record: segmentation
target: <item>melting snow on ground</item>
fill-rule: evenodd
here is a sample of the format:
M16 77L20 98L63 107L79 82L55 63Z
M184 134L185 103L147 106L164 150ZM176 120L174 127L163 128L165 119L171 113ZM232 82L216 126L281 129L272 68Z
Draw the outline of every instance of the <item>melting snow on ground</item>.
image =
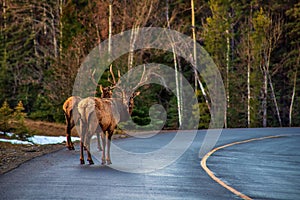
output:
M0 142L9 142L13 144L32 144L30 145L37 144L41 145L50 144L57 144L62 143L66 141L66 137L64 136L40 136L36 135L31 137L30 138L29 136L28 141L24 141L15 139L4 139L0 138ZM71 137L72 139L72 141L78 141L81 139L78 137ZM11 133L6 133L7 136L14 135ZM5 134L2 132L0 132L0 134Z
M28 144L33 145L33 143L27 141L23 141L15 139L4 139L0 138L0 142L8 142L14 144Z

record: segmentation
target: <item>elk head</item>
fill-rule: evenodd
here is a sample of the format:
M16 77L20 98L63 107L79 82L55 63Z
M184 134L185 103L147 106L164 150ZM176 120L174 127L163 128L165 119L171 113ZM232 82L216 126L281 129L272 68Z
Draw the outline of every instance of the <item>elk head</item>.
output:
M109 69L110 75L107 79L111 86L106 87L100 86L96 80L95 82L94 76L95 70L92 74L92 80L94 84L100 89L101 94L101 98L112 98L117 101L121 101L123 104L118 103L118 107L122 110L124 110L124 105L130 116L132 114L134 106L134 98L140 95L140 91L137 91L140 87L146 84L149 84L150 80L154 77L159 78L162 84L166 86L163 78L159 74L155 73L156 67L151 68L147 69L145 65L137 70L131 70L127 73L121 77L120 70L117 70L117 79L111 64Z

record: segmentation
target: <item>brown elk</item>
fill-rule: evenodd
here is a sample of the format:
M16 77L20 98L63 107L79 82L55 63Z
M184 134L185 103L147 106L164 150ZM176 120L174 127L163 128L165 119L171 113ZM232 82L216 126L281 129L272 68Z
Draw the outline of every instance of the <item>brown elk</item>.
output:
M74 146L71 140L71 131L72 129L78 121L79 120L79 116L75 111L73 116L73 112L74 108L77 108L78 104L81 100L81 98L77 96L71 96L65 101L63 105L63 109L65 117L67 127L66 128L66 147L70 150L75 150Z
M83 148L84 146L87 148L88 160L91 165L93 162L90 151L90 139L94 132L101 131L102 144L103 148L102 155L102 164L111 164L110 151L111 141L113 133L118 123L122 122L127 121L132 113L134 105L134 98L140 94L140 92L130 92L135 91L141 86L145 84L149 83L149 79L153 76L160 78L162 83L165 85L165 83L162 77L154 72L156 68L151 69L146 71L145 64L143 70L141 74L126 74L128 75L126 81L131 83L130 87L126 86L124 88L120 87L116 82L111 66L110 70L113 80L113 88L118 91L115 91L116 97L105 99L104 98L90 97L83 99L78 105L78 111L80 115L80 131L81 143L80 158L81 164L84 164ZM134 78L132 79L139 82L129 81L129 78ZM120 80L120 72L118 70L118 74ZM138 81L137 75L141 75ZM107 147L107 153L106 150L106 145ZM119 80L119 84L121 81Z
M113 98L109 99L104 99L93 97L89 97L82 100L78 105L78 111L80 115L81 146L80 157L81 164L84 164L83 148L84 146L87 148L88 160L90 164L94 164L90 153L90 139L94 132L101 131L101 136L103 149L102 154L102 164L111 164L110 153L110 146L113 133L116 127L119 122L123 122L127 120L132 112L132 109L128 109L133 107L133 98L140 93L134 93L128 102L124 103L122 99ZM107 156L106 153L106 145L107 147ZM107 135L104 134L107 133Z
M66 147L70 150L75 150L74 146L71 140L71 131L75 125L78 121L79 120L79 116L78 112L73 112L78 106L78 104L81 100L81 98L77 96L71 96L65 101L63 105L63 109L65 117L67 127L66 128ZM112 91L113 87L107 86L109 87L102 87L102 85L99 86L101 93L101 98L111 98L112 96ZM98 131L96 134L97 135L98 147L99 150L102 151L102 149L100 141L100 136Z
M81 164L85 164L84 163L83 147L85 146L87 149L88 160L90 164L94 164L90 153L90 140L94 132L101 131L101 136L103 149L102 154L102 164L111 164L110 153L110 148L112 136L115 129L118 123L126 121L132 113L134 101L133 100L140 92L136 92L132 94L127 93L121 88L116 85L116 80L111 67L110 68L110 72L112 76L113 80L112 79L113 88L119 90L119 98L112 98L106 99L102 98L90 97L83 99L78 105L78 111L80 115L80 133L81 141L80 160ZM120 72L118 71L119 80L120 78ZM139 88L138 84L135 89ZM144 82L140 81L140 85ZM106 145L107 147L107 155L106 152Z

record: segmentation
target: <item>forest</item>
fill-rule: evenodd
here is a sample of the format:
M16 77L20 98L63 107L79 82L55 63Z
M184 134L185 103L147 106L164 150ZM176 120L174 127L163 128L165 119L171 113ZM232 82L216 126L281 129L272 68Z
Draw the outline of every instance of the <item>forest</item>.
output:
M72 95L73 86L78 69L86 56L100 43L119 33L130 30L132 35L131 46L139 35L139 29L146 27L159 27L177 31L188 36L202 46L210 55L221 73L226 93L226 104L224 122L224 128L253 127L283 127L300 126L300 2L296 0L278 0L274 1L250 0L150 0L0 0L0 106L4 104L13 108L22 102L28 118L53 122L64 122L62 107L65 100ZM194 88L198 99L198 107L200 111L199 129L207 129L210 121L210 95L202 76L192 69L191 64L173 52L151 49L142 49L125 54L112 63L113 72L124 74L133 67L146 63L161 63L173 68L185 77ZM180 111L184 106L177 96L160 85L150 84L139 88L141 94L135 100L133 119L138 125L146 125L150 123L149 108L152 104L162 104L168 115L163 129L177 129L180 123ZM98 83L104 86L109 86L110 73L108 69ZM101 95L98 90L96 96ZM182 90L179 83L178 88Z

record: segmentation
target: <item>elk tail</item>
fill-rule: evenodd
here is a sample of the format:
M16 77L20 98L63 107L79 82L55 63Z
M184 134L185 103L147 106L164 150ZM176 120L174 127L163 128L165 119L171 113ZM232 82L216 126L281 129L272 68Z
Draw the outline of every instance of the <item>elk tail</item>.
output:
M94 118L91 116L95 115L94 112L95 106L95 102L93 98L88 98L81 101L78 106L78 112L80 113L80 117L82 121L82 123L86 125L91 129L91 127L89 127L95 123L95 122Z

